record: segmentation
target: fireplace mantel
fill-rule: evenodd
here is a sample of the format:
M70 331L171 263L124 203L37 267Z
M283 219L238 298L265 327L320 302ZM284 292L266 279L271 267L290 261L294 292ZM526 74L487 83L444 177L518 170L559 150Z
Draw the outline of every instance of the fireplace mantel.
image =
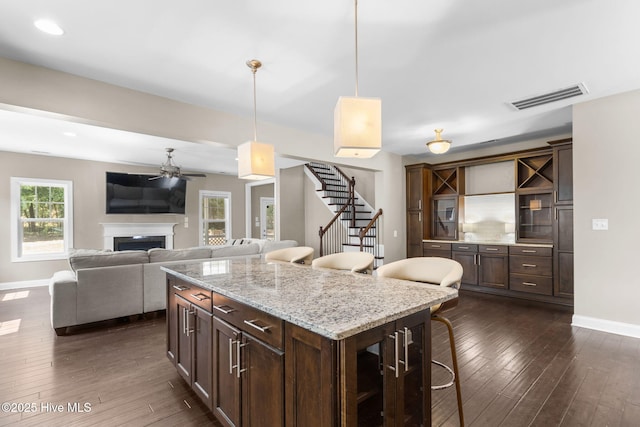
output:
M104 229L104 249L114 250L114 237L147 236L165 236L165 249L173 249L173 245L174 227L177 223L101 223Z

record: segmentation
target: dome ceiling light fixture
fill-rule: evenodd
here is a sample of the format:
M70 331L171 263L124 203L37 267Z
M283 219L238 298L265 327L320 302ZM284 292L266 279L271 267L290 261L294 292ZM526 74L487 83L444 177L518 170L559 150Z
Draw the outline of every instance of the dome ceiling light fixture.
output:
M431 152L435 154L441 154L446 153L449 149L451 144L451 140L443 140L441 136L443 129L435 129L434 131L436 134L436 138L426 143L426 145Z
M254 140L238 145L238 177L242 179L259 180L270 178L275 176L274 146L270 144L257 142L256 81L255 76L257 71L263 64L257 59L247 60L246 65L251 69L253 76L254 121Z
M366 98L358 96L358 48L357 9L358 1L354 0L355 10L355 96L351 97L345 96L340 96L334 110L334 157L371 158L381 150L381 98Z

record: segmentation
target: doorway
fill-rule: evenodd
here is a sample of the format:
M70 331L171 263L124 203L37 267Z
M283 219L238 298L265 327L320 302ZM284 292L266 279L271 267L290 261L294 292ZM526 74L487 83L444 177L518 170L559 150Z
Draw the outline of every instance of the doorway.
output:
M273 197L260 197L260 238L270 240L275 240L275 201Z

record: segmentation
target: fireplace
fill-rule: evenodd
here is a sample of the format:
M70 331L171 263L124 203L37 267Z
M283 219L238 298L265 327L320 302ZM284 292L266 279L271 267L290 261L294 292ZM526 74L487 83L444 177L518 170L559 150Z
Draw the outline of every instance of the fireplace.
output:
M104 249L115 250L146 249L154 247L162 247L168 249L173 249L173 245L174 227L177 223L102 223L104 230ZM160 240L162 240L162 244L160 246Z
M165 248L165 236L131 236L129 237L114 237L113 248L114 251L132 250L146 250L154 248Z

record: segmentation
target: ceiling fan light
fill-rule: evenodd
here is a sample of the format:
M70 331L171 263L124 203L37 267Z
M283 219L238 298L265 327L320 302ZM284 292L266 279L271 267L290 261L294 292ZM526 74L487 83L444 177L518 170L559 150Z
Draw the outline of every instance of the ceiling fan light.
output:
M347 97L339 97L334 112L334 156L341 157L371 158L381 150L381 100L377 98Z
M427 148L434 154L441 154L446 153L449 149L451 144L451 140L443 140L441 137L441 133L444 129L436 129L435 131L436 135L435 139L426 143Z
M274 154L274 145L262 143L255 141L249 141L238 146L238 177L242 179L258 180L275 177Z

